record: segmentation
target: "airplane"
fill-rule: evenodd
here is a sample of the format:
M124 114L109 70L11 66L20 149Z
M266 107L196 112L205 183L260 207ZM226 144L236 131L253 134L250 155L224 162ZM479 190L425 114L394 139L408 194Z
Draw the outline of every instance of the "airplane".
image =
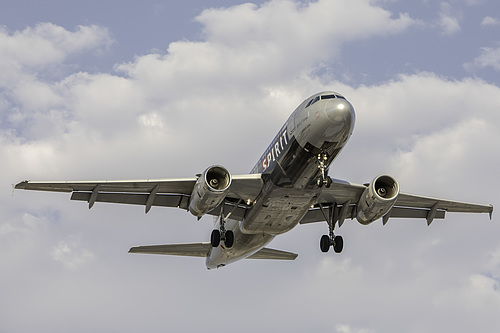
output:
M206 258L206 268L211 269L218 268L242 259L261 259L294 260L298 254L266 247L276 236L288 232L299 224L327 222L329 232L320 238L320 251L327 253L332 246L335 253L342 252L344 242L342 236L334 234L335 226L341 227L347 219L356 219L361 225L368 225L379 219L386 224L390 218L424 218L429 226L435 219L443 219L446 212L488 213L492 219L493 205L476 204L402 193L395 178L388 175L377 176L371 182L362 185L332 178L328 175L329 167L348 141L354 129L355 115L353 105L342 95L333 91L325 91L307 98L295 109L249 174L233 175L221 165L210 166L203 173L190 178L174 179L106 181L23 181L15 185L15 189L62 192L72 192L71 200L86 201L90 209L97 202L143 205L147 214L153 206L176 207L186 210L199 219L206 214L214 216L214 226L209 242L182 244L154 245L131 247L130 253L190 256Z

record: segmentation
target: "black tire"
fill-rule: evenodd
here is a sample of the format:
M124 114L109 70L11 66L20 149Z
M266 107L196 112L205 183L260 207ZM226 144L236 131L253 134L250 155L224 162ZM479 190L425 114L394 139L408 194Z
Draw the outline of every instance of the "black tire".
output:
M343 238L340 236L335 236L334 241L334 249L335 253L341 253L343 249Z
M326 181L325 187L328 188L331 186L332 182L332 181L331 177L327 176L325 181Z
M217 247L221 244L220 243L221 238L220 231L216 229L212 231L211 236L211 243L212 247Z
M227 230L225 233L225 241L224 241L226 248L231 248L233 246L234 242L234 234L232 230Z
M328 235L323 235L320 239L320 248L323 253L327 253L329 250L331 243L330 244L330 239Z
M324 183L324 180L322 176L320 175L317 180L317 183L318 187L322 187Z

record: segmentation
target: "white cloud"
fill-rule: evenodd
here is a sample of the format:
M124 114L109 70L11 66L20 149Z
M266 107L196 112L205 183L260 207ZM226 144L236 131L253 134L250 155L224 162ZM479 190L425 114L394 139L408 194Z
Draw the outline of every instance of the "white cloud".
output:
M500 46L495 48L488 47L484 47L480 49L480 55L474 59L471 63L464 64L464 67L469 71L473 71L477 69L482 69L486 68L491 67L496 71L500 71Z
M39 69L48 65L60 63L66 59L69 55L95 49L104 49L110 46L112 40L107 29L96 25L88 26L77 26L74 32L69 31L61 27L51 23L39 23L34 27L28 27L24 30L11 33L4 27L0 27L0 69L2 73L0 80L0 87L5 86L7 82L10 86L17 77L24 77L23 69L30 68Z
M460 25L458 18L449 16L444 14L441 14L439 23L441 27L443 30L443 34L449 36L454 34L460 31L461 30Z
M298 46L297 53L310 53L306 50L312 45L321 55L322 51L343 41L359 38L365 38L371 35L390 34L401 32L415 22L406 14L401 14L396 18L392 18L392 13L372 5L369 1L363 0L347 1L343 0L338 2L324 1L312 2L306 5L290 1L272 1L259 6L247 4L226 9L214 9L206 10L196 19L205 25L204 31L207 41L238 48L256 43L265 45L267 40L286 52L293 45ZM358 17L354 23L352 17ZM234 28L228 30L229 25ZM326 43L327 38L332 38Z
M481 23L481 26L485 27L490 26L495 26L500 25L500 20L497 18L489 16L485 16L487 17L484 17Z
M112 41L107 29L99 26L77 26L75 31L71 32L61 27L51 23L40 23L33 27L28 27L24 30L11 33L5 28L0 29L0 65L13 64L30 67L39 66L62 61L70 54L102 47L108 47Z
M425 134L417 135L412 139L416 140L408 150L403 148L394 158L392 169L399 174L402 179L413 184L414 180L423 179L428 181L421 182L418 190L424 192L431 181L435 185L443 189L433 195L446 195L446 192L453 193L455 188L458 192L465 183L473 187L476 181L488 183L490 168L483 164L479 165L470 162L476 154L477 147L489 143L500 143L500 136L495 133L488 122L492 120L490 116L484 118L466 118L461 122L448 128ZM462 180L462 186L455 186L454 179L458 179L464 174L475 174L479 172L474 178L475 181ZM483 163L494 163L496 156L484 156ZM474 197L479 198L482 194L479 189L470 188L475 193ZM462 194L455 194L455 197L461 196L462 200L468 199ZM454 167L461 164L459 171ZM485 196L484 200L489 200Z
M439 16L438 24L442 30L442 34L446 36L450 36L456 34L461 30L460 21L462 15L455 10L448 2L442 2L441 5L441 10Z
M37 217L32 214L28 213L23 213L20 219L19 218L11 222L7 221L3 221L0 225L0 236L7 236L12 239L18 235L14 234L25 234L38 231L44 228L47 223L47 219L43 217Z
M361 329L353 328L349 325L343 324L339 325L336 325L335 329L337 333L370 333L374 331L367 329Z
M466 279L460 286L446 289L441 292L435 297L434 302L438 308L449 310L453 310L463 315L476 316L483 319L495 314L500 306L500 287L499 282L493 278L480 274L473 274ZM479 324L478 329L484 330L500 324L500 319L496 318L494 322L486 322Z
M69 111L71 97L65 84L68 79L64 79L60 82L53 82L39 78L45 73L53 73L55 68L62 67L65 60L69 56L91 50L97 50L108 47L112 41L106 28L95 26L79 26L72 32L51 23L40 23L35 26L11 33L4 28L0 30L0 89L0 126L3 130L0 136L6 138L14 135L22 140L49 135L60 137L67 129L72 119L72 111Z
M259 7L252 4L246 4L225 9L213 9L205 11L195 19L204 25L205 42L179 42L171 43L166 55L152 54L137 58L134 62L118 66L118 70L141 82L151 94L159 95L160 89L166 98L178 95L179 90L187 91L194 88L197 92L229 90L233 92L235 82L247 82L246 88L253 90L258 86L276 83L284 78L292 80L302 73L308 73L317 62L337 56L339 47L346 41L393 34L401 32L415 23L406 13L396 18L391 18L391 13L375 6L364 0L348 1L343 0L338 2L322 1L311 3L306 6L290 1L272 1ZM224 78L216 87L213 83L213 76L219 76ZM356 14L357 20L346 19Z
M156 113L148 113L150 114L146 114L139 116L139 120L141 124L145 127L150 128L156 128L160 130L163 129L164 125L160 115Z
M78 270L81 266L93 260L96 256L90 251L82 247L81 240L74 236L70 236L67 240L60 241L57 246L55 246L51 252L51 256L54 260L62 263L64 267L69 270L74 271Z

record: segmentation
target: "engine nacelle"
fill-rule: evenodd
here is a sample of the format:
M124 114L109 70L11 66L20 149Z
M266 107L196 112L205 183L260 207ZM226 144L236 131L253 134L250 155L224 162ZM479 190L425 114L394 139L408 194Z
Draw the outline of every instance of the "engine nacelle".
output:
M399 184L395 179L387 175L381 175L376 178L370 183L361 196L358 206L356 219L363 225L367 225L382 217L389 212L395 203L399 194Z
M191 195L189 206L189 211L195 216L200 217L212 210L221 204L228 193L232 178L230 173L222 166L211 166L203 172L196 182Z

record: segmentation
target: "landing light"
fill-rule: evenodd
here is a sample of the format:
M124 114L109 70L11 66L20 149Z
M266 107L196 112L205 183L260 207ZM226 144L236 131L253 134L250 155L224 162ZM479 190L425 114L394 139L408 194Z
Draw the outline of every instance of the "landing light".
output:
M337 109L342 110L346 107L345 106L344 104L339 104L338 106L337 104Z

